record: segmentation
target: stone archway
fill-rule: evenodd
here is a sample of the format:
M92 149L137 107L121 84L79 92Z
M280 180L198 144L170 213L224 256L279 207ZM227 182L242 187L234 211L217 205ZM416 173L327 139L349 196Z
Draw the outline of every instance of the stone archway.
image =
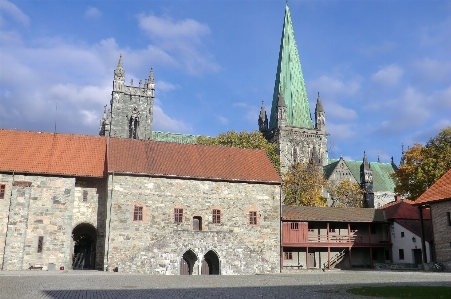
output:
M94 226L88 223L81 223L74 228L72 232L72 236L74 244L73 253L72 265L72 269L77 270L91 270L95 269L96 259L96 252L97 232Z
M215 251L211 250L204 255L204 259L202 261L201 274L204 275L219 275L220 273L220 264L218 256Z
M190 249L185 252L182 257L180 263L180 275L191 275L193 274L194 266L197 261L197 255Z

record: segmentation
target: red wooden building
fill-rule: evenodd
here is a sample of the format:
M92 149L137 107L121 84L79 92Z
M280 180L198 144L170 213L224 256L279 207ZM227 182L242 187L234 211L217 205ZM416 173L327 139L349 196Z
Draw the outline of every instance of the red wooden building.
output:
M373 267L374 263L388 263L392 262L391 251L391 243L389 231L389 224L384 217L383 210L363 208L308 207L288 206L282 206L282 246L283 250L282 265L283 269L295 268L299 269L316 268L332 268L349 269L353 267Z

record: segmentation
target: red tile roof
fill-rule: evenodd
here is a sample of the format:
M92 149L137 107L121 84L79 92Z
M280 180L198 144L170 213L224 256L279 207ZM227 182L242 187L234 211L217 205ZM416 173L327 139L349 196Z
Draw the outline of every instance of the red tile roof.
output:
M366 208L349 208L327 207L291 206L282 206L282 220L316 221L346 222L386 222L382 210Z
M76 176L101 177L105 175L105 160L106 142L105 138L92 136L47 133L24 131L0 129L0 171L5 172L32 173L61 175Z
M385 211L385 215L386 219L410 219L419 220L418 207L411 205L414 203L409 200L401 200L403 199L384 205L381 209ZM423 209L423 219L430 219L430 209Z
M427 190L415 201L415 204L421 204L437 202L438 201L451 200L451 168Z
M116 173L128 173L161 176L166 176L233 181L244 181L274 183L280 184L282 180L268 158L266 152L262 150L234 148L219 146L211 146L162 142L150 140L135 140L115 138L111 138L109 146L109 160L108 171Z

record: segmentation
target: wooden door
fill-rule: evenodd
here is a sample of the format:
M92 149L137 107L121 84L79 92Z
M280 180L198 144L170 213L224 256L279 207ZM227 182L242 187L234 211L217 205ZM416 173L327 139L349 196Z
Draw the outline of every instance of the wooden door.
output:
M182 258L180 262L180 275L191 275L190 270L189 262L183 258Z

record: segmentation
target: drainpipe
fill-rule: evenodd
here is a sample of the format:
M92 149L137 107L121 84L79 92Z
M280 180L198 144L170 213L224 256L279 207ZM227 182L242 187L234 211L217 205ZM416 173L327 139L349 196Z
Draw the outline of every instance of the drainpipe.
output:
M282 234L282 189L280 184L279 188L280 192L279 199L279 232L280 250L280 266L279 273L282 273L283 265L283 253Z
M427 255L425 241L425 235L423 219L422 209L422 205L420 204L418 207L420 223L421 237L422 249L423 263L427 263Z

